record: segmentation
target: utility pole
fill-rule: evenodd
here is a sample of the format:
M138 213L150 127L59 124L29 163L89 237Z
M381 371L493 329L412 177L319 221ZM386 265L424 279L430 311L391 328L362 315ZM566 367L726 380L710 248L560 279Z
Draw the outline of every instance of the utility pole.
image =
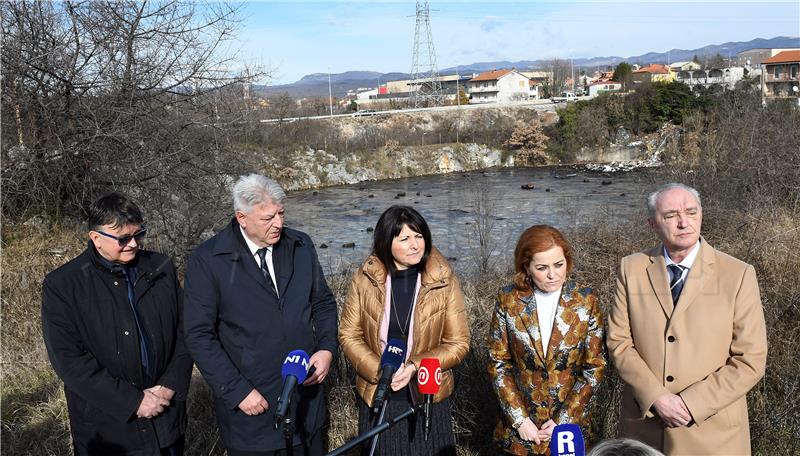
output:
M333 114L332 96L331 77L330 68L329 67L328 75L329 95L330 115L332 118Z
M443 104L443 95L440 77L438 71L430 21L430 12L428 0L416 0L416 16L415 35L412 60L411 82L412 92L411 101L414 108L429 106L439 106Z
M576 87L574 75L574 65L573 58L570 59L571 65L571 70L572 88L572 94L575 95L576 93Z

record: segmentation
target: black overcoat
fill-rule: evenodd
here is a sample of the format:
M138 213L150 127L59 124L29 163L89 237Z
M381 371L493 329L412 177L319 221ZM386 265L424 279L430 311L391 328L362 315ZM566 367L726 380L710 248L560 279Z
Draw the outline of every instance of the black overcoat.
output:
M335 299L326 283L313 243L307 234L285 227L280 240L273 248L273 261L280 298L263 276L256 261L247 248L239 225L234 218L230 225L197 248L189 259L185 285L185 333L187 347L214 394L216 414L223 442L227 448L243 451L267 451L285 448L283 430L273 430L274 413L282 386L281 367L288 353L293 350L304 350L310 355L319 350L327 350L337 355L337 311ZM307 387L299 386L295 397L297 430L293 444L308 442L326 421L325 389L320 385ZM237 408L239 404L255 387L270 404L268 412L250 417Z
M43 284L42 314L43 336L53 369L63 381L74 447L77 454L118 455L142 455L159 454L159 448L169 446L184 434L186 426L186 398L190 382L192 362L184 346L181 326L182 294L173 263L168 257L154 252L140 250L137 255L138 279L135 284L138 311L148 340L154 369L154 382L175 391L172 403L162 414L152 419L136 418L136 412L143 397L143 389L154 385L144 385L140 355L138 330L128 298L126 280L119 268L110 268L100 260L90 241L88 248L79 256L47 275Z

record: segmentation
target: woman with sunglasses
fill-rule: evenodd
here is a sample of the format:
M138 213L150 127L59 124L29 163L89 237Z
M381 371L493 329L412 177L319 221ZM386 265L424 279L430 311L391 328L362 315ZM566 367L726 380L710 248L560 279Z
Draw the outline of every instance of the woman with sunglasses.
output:
M53 369L63 381L75 455L93 454L182 455L187 421L186 400L191 374L192 362L183 345L180 302L181 290L173 264L169 257L140 248L146 232L139 208L123 194L111 193L98 198L90 207L88 225L88 246L81 255L47 275L43 285L42 320L44 340Z

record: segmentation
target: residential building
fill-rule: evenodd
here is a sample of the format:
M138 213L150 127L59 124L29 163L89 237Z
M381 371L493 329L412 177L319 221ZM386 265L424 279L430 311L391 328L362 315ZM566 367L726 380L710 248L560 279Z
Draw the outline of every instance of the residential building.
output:
M713 86L720 86L729 89L733 89L737 83L746 77L752 77L751 72L752 69L748 67L731 67L727 68L717 68L705 70L698 69L690 70L684 70L676 72L676 80L690 86L694 90L699 86L707 88Z
M671 71L669 66L662 64L651 64L632 71L632 79L635 84L650 82L669 82L675 80L675 73Z
M519 101L538 98L538 84L534 83L528 78L514 69L502 69L482 73L470 80L468 84L471 104L484 103Z
M784 98L796 98L800 104L800 50L793 50L789 51L782 51L771 57L764 60L761 65L762 69L762 95L765 99Z
M736 65L741 66L749 65L757 69L763 61L774 56L783 51L800 51L800 48L755 48L736 53Z
M672 72L676 73L680 71L690 71L699 70L703 67L700 64L692 61L686 62L674 62L669 65Z
M602 93L609 92L614 92L622 90L622 83L620 82L609 80L600 80L588 84L587 87L588 88L587 95L590 97L595 97Z

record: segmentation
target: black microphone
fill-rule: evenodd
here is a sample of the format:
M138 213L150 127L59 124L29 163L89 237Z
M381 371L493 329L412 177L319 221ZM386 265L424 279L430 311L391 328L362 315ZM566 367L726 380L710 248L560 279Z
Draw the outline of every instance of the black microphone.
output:
M389 392L392 377L399 368L403 362L406 349L406 343L400 340L394 339L390 339L387 343L385 350L381 358L381 376L374 394L372 407L374 412L378 413L386 399Z
M281 373L284 381L282 391L278 401L275 416L274 430L277 430L287 413L292 394L297 384L303 382L306 377L309 365L309 358L306 352L302 350L295 350L288 354L283 364Z

